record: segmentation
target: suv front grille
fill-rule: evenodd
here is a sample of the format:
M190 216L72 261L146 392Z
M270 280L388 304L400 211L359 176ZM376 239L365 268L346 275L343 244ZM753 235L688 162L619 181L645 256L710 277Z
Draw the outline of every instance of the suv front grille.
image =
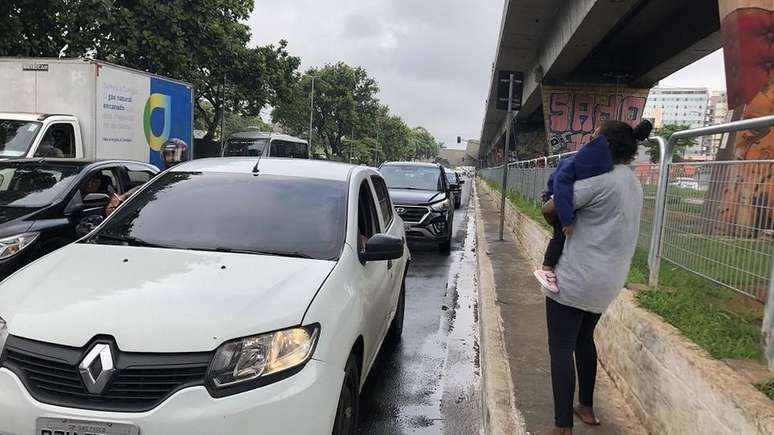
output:
M44 343L12 336L7 341L0 364L14 372L22 381L32 396L41 402L66 407L113 411L137 412L150 410L180 389L196 385L203 385L211 353L164 354L116 352L113 357L116 369L109 383L101 394L93 394L87 391L78 369L78 365L94 343L111 342L111 338L94 340L82 348L77 348Z
M405 222L416 223L420 222L429 212L428 207L420 206L410 206L396 205L395 207L399 215ZM400 213L400 210L403 210L403 213Z

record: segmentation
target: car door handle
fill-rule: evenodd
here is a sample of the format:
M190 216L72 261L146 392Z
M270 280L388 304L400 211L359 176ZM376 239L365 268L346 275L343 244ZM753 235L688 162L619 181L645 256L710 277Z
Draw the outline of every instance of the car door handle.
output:
M393 265L393 261L392 260L388 260L387 263L387 269L389 270L391 269Z

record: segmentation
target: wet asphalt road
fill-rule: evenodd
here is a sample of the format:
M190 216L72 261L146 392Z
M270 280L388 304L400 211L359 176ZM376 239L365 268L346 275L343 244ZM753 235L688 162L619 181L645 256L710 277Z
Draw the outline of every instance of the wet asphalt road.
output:
M411 433L434 434L481 434L480 370L478 349L477 298L475 286L475 214L470 201L473 180L466 178L463 187L462 205L454 214L454 238L451 254L443 255L434 246L410 245L412 261L406 283L406 307L402 342L397 347L384 347L367 380L361 399L360 434L392 434Z

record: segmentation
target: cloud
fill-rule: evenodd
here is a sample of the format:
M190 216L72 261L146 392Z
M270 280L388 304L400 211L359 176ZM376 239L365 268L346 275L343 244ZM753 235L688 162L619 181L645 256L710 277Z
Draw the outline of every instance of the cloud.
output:
M255 9L249 20L255 44L275 43L280 39L288 39L290 52L301 58L303 68L341 61L364 67L380 84L380 99L411 126L424 126L440 140L451 146L456 145L456 137L476 138L480 131L502 13L503 0L494 0L255 0Z

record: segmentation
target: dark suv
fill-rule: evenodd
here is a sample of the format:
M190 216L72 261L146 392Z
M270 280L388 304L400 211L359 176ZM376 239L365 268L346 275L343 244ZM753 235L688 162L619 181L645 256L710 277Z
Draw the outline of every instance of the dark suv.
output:
M437 242L441 251L448 252L451 248L454 208L454 201L444 169L439 164L408 162L390 162L382 165L379 169L386 181L395 210L404 222L406 237L410 239Z
M158 170L155 166L133 161L101 161L95 162L71 159L22 159L0 161L0 280L34 260L78 239L100 224L106 213L106 207L113 195L121 195L132 189L145 183L157 174Z
M460 185L464 184L464 180L462 180L458 173L450 170L445 170L447 178L454 201L454 205L455 209L461 207L462 186Z

